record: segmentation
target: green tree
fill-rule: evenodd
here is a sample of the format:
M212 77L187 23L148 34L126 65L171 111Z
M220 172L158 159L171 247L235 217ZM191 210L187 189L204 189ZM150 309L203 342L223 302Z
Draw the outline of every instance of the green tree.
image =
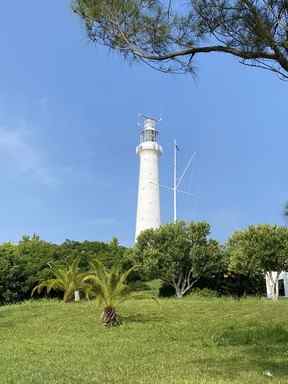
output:
M109 327L120 324L120 319L117 310L118 305L125 301L130 297L139 298L147 298L147 295L144 295L133 293L127 284L127 279L129 275L135 268L135 266L132 267L125 272L122 272L119 266L115 265L110 271L101 262L96 260L91 266L93 271L90 275L86 276L84 280L93 283L93 292L95 293L98 304L103 306L103 310L101 318L105 326Z
M20 240L19 244L5 243L0 245L0 303L11 303L27 299L31 296L31 292L37 281L48 278L50 272L47 263L53 261L55 257L55 245L46 242L40 239L36 234L31 237L25 236Z
M255 276L262 274L263 278L266 275L272 288L272 296L273 300L277 300L279 295L278 286L280 273L288 269L288 228L275 225L254 225L245 230L235 232L228 241L227 248L230 258L229 269L237 273Z
M10 303L24 300L30 298L33 287L40 281L45 281L54 278L53 270L70 264L80 255L79 271L84 272L89 270L91 261L98 259L102 261L106 266L110 267L114 264L122 264L124 269L127 267L124 256L126 252L126 248L120 245L115 237L110 243L95 241L86 241L82 242L67 240L62 244L58 245L50 243L41 239L37 234L30 236L26 235L22 237L18 244L6 243L0 245L0 304ZM54 290L53 295L57 295L61 292ZM53 269L48 266L53 265Z
M25 272L21 266L19 262L19 258L17 254L17 245L10 243L5 243L0 245L0 304L4 304L13 303L25 299L29 293L29 287L26 283L27 277Z
M181 3L171 0L74 0L72 5L74 12L80 16L86 27L89 38L93 41L117 51L126 58L131 58L139 62L145 62L159 70L171 73L185 73L194 71L195 57L201 54L222 53L234 56L243 64L268 70L274 72L284 79L288 79L288 0L193 0Z
M139 236L135 245L134 252L135 262L140 265L150 278L160 278L161 280L174 288L178 299L184 296L202 276L210 276L218 272L222 268L223 262L223 254L220 246L215 240L209 239L210 229L210 225L204 222L193 223L180 222L164 225L157 229L150 229L142 232Z
M18 267L22 270L26 277L25 285L27 289L28 294L30 295L32 289L35 285L37 281L47 278L51 275L51 271L48 267L49 263L53 264L57 258L56 257L56 250L57 246L41 239L37 234L33 234L32 236L24 235L16 247L17 251L17 259ZM58 262L62 262L59 259Z
M81 255L81 260L80 264L81 270L89 270L91 261L92 263L95 258L101 261L109 268L113 265L120 262L123 257L125 251L125 247L121 246L116 238L113 238L111 242L107 243L98 241L84 241L82 242L70 240L66 240L64 243L57 247L57 255L58 259L64 262L68 263L75 259L79 255Z
M46 289L48 294L49 294L51 290L59 290L64 292L63 300L65 303L69 302L74 298L75 302L80 300L80 292L84 293L86 297L89 297L89 293L92 291L91 286L85 279L87 273L79 272L79 265L80 259L78 256L71 264L61 268L55 268L51 266L50 267L54 276L53 278L43 281L34 287L32 291L32 297L35 292L40 293L44 289Z

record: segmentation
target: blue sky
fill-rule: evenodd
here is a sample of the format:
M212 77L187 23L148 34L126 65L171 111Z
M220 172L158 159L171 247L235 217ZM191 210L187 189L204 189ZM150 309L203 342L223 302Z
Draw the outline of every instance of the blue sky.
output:
M198 152L191 170L182 187L196 196L179 196L179 218L190 220L207 220L212 226L212 235L223 242L236 229L255 223L272 223L283 224L282 207L288 197L287 184L287 85L270 73L243 67L235 59L224 56L203 56L197 60L198 74L196 79L189 76L168 76L154 71L142 65L130 66L116 55L88 42L81 21L71 12L69 0L52 0L48 2L31 0L27 2L6 2L2 5L0 19L0 175L1 179L0 200L0 241L16 241L24 234L38 233L42 238L55 242L63 242L66 238L78 240L109 240L116 235L121 243L129 245L133 241L136 210L138 166L135 150L138 140L137 114L141 112L163 117L160 126L161 142L165 152L161 160L161 184L171 184L172 142L176 137L181 149L179 156L179 172L184 167L192 151ZM172 215L171 193L162 190L162 222L168 222Z

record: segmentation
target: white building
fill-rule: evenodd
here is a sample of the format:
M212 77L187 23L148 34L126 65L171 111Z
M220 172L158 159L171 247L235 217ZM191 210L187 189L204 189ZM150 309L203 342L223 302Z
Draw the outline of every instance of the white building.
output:
M278 286L279 292L279 296L281 296L288 297L288 273L286 272L282 272L279 277ZM266 274L266 284L267 296L268 298L272 298L272 284L268 276L268 274ZM277 272L272 272L272 278L275 280Z
M136 147L136 152L140 159L139 182L138 197L137 212L135 241L142 230L153 228L154 229L159 227L161 223L160 210L160 197L159 174L159 159L163 151L158 142L158 132L156 128L156 121L151 118L144 118L144 128L140 136L140 144Z

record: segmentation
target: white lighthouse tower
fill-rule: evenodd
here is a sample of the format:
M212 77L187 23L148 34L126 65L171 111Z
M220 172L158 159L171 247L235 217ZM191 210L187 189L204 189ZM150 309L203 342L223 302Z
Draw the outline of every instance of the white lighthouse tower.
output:
M144 128L140 136L140 144L136 147L136 152L139 156L140 160L139 183L136 227L135 239L136 241L138 236L143 230L152 228L154 229L159 227L161 223L160 212L160 197L159 174L159 158L163 151L158 142L158 132L156 128L156 120L151 118L144 118Z

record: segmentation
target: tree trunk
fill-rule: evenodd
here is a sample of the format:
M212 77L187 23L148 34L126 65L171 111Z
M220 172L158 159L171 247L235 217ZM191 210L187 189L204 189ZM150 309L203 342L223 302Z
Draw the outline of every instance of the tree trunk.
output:
M176 296L177 299L181 299L183 296L183 294L180 288L176 286L177 287L173 287L175 288Z
M275 275L276 276L273 276L273 272L267 272L268 277L271 287L271 291L272 299L274 302L278 300L279 298L279 280L280 272L276 272Z
M68 303L69 301L69 296L70 296L68 291L65 291L64 294L63 299L64 303Z
M177 282L175 278L172 280L172 284L175 289L177 299L181 299L193 286L199 279L200 278L195 278L193 279L192 275L192 271L190 271L184 274L180 272Z
M109 327L115 326L120 324L120 320L115 308L110 306L109 307L105 307L104 309L101 317L104 324L104 326Z
M277 301L279 297L279 279L277 278L275 278L275 281L273 278L272 283L272 299L273 301Z

